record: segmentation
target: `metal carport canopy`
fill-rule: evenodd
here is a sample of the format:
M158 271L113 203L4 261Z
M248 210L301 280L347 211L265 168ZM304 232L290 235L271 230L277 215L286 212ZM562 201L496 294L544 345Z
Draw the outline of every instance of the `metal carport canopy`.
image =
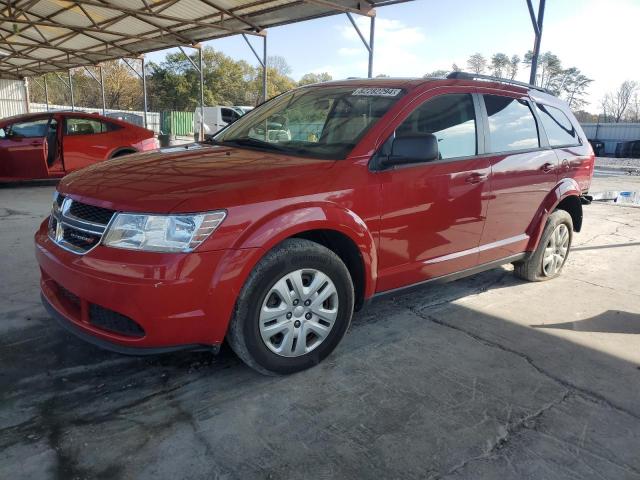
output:
M0 5L0 78L22 78L79 67L95 65L111 59L138 57L143 53L184 45L195 45L203 41L239 34L264 36L266 28L288 24L341 13L353 13L370 16L375 16L374 7L400 3L408 0L213 0L1 0Z

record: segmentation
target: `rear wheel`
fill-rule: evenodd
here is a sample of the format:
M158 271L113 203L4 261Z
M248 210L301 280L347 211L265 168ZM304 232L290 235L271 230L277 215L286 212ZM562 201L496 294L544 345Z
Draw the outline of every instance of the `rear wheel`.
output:
M519 277L531 281L542 281L557 277L560 273L568 257L573 235L573 226L572 219L569 213L563 210L556 210L549 217L536 251L525 260L514 263L514 272Z
M249 277L238 299L227 337L230 346L243 361L253 368L265 374L288 374L314 366L332 352L345 334L353 314L354 294L351 278L345 265L334 252L317 243L301 239L289 239L274 248L259 262Z

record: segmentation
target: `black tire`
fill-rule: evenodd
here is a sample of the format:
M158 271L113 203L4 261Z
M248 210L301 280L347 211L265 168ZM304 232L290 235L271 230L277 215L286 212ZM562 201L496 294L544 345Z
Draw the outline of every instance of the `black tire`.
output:
M556 210L550 215L548 219L536 250L526 259L518 262L514 262L514 272L517 277L530 281L536 282L549 280L558 276L561 272L569 255L572 242L573 232L573 225L572 218L569 213L563 210ZM544 253L552 235L556 229L560 224L564 224L568 229L568 244L566 254L559 268L552 274L548 274L544 271L543 264Z
M289 374L315 366L333 351L345 334L350 324L354 306L354 290L352 280L347 267L335 253L320 244L307 240L294 238L286 240L268 252L258 263L247 280L237 300L227 335L227 341L236 354L249 366L261 373L269 375ZM267 295L276 282L288 273L305 268L316 269L328 276L336 287L338 299L337 316L328 335L317 347L305 354L295 357L286 357L276 354L267 347L261 336L259 324L260 311Z

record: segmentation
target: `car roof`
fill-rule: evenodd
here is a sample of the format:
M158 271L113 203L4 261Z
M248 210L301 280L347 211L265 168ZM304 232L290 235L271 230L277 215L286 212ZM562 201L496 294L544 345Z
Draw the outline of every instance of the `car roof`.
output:
M331 87L344 86L382 88L402 88L406 90L412 90L428 84L433 84L433 86L458 86L485 87L522 94L533 94L534 92L542 98L556 98L547 93L536 90L534 87L529 88L515 84L503 82L498 79L494 80L478 79L454 79L439 77L407 78L395 78L386 77L382 78L351 78L340 80L336 80L304 86L299 88L316 87Z
M144 128L137 125L116 118L104 116L100 114L96 113L66 110L51 110L47 112L38 112L22 114L17 115L0 119L0 126L22 121L34 120L54 115L66 117L78 117L94 119L112 123L128 128Z

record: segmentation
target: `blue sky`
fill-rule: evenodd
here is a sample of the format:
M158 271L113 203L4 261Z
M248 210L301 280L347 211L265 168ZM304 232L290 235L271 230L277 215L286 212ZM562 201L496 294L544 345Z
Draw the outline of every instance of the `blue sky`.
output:
M449 0L445 2L434 0L417 0L412 2L377 9L374 75L382 73L393 76L419 76L437 69L449 69L454 62L464 69L468 56L476 52L489 56L496 52L522 55L533 46L533 33L525 0ZM591 89L589 110L596 111L602 96L628 78L640 81L640 64L637 60L640 43L637 34L640 24L640 0L548 0L546 9L542 51L550 50L559 55L565 67L576 66L595 81ZM284 56L293 69L292 76L298 80L304 73L328 71L335 78L367 75L367 52L345 15L340 15L271 29L268 34L269 55ZM257 62L241 37L231 37L205 43L237 59L244 59L253 64ZM358 21L368 38L368 19L361 17ZM150 60L161 62L164 52L147 55ZM520 78L528 80L528 71L521 70ZM261 39L253 38L254 43L261 48Z

